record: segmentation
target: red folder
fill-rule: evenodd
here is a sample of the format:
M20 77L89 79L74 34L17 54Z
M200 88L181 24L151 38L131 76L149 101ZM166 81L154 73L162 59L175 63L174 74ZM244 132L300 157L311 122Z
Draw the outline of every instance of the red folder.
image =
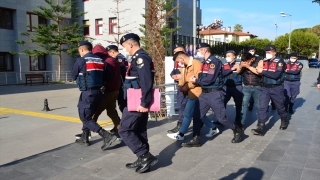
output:
M128 89L127 90L127 105L128 111L136 111L138 107L139 106L140 106L142 94L141 89L138 89L130 88ZM156 111L160 111L160 98L161 96L159 88L157 88L152 90L153 95L150 108L149 107L149 111L156 112Z

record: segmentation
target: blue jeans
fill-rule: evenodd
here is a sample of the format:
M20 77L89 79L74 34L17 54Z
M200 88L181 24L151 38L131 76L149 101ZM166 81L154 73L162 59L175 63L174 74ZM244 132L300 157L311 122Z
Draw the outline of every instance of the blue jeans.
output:
M252 96L254 100L254 104L257 109L257 113L258 111L260 106L259 102L260 92L260 86L249 86L243 85L242 94L243 92L242 112L241 110L242 115L241 122L242 124L246 124L245 123L248 107L249 102L250 100Z
M187 101L184 111L184 115L183 113L184 118L182 122L182 124L179 130L180 133L184 134L187 132L188 126L189 128L191 121L192 116L193 118L194 113L194 109L197 108L199 109L199 102L198 98L192 99L191 99L188 97L186 97ZM215 128L215 126L210 119L206 116L204 116L203 120L202 120L204 124L210 128Z

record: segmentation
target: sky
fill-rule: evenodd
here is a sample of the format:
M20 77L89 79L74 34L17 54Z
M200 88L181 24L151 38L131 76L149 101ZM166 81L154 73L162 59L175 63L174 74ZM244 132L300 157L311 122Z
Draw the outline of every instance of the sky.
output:
M276 36L283 35L290 32L290 16L284 17L281 16L280 11L291 15L292 21L292 30L299 28L308 28L320 24L320 5L317 3L312 3L312 0L200 0L200 7L202 10L202 25L206 26L214 22L214 19L219 19L223 21L223 27L231 26L232 31L235 24L241 24L243 28L243 32L249 32L263 39L266 38L270 40L274 40ZM277 23L277 29L275 23Z

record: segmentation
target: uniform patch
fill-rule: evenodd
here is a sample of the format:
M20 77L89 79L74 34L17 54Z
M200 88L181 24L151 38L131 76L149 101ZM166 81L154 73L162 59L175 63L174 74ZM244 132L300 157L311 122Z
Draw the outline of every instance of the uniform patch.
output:
M210 64L210 68L213 69L215 68L215 65L214 64Z
M118 59L119 62L122 62L122 59Z
M282 63L278 63L278 66L282 67L284 65Z
M138 58L136 62L138 65L142 64L143 63L143 59L142 58Z
M302 65L300 65L299 68L302 68Z
M208 74L214 74L215 72L215 70L213 69L209 69L208 72Z

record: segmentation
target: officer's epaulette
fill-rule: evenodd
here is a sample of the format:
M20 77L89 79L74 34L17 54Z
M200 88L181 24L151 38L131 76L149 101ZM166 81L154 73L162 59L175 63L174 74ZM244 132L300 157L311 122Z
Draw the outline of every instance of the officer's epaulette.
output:
M211 59L207 59L206 62L206 63L210 63L212 60Z
M267 61L269 59L264 58L263 61Z
M272 61L277 62L280 60L280 59L277 58Z
M254 55L257 57L259 57L259 55L257 54Z

